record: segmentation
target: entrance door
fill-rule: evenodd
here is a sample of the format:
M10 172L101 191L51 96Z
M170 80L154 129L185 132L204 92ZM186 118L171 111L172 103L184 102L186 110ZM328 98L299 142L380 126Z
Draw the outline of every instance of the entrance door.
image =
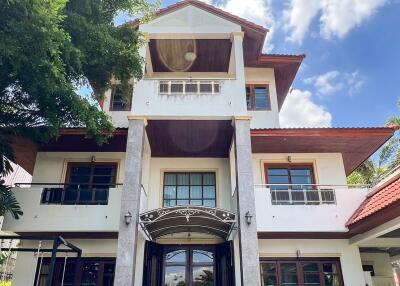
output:
M164 249L163 259L164 257L163 278L163 285L168 286L214 286L216 278L215 275L215 246L167 246Z

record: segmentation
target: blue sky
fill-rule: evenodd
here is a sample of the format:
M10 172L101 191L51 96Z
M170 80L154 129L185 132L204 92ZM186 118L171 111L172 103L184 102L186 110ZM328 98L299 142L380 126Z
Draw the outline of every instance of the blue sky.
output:
M280 122L284 126L330 126L339 127L380 126L384 125L388 117L399 114L396 103L400 98L400 70L400 0L227 0L221 1L209 0L207 2L272 30L263 51L273 53L298 54L306 54L306 58L293 84L293 89L282 109ZM124 14L115 20L119 24L128 19ZM170 5L176 1L163 1L162 6Z

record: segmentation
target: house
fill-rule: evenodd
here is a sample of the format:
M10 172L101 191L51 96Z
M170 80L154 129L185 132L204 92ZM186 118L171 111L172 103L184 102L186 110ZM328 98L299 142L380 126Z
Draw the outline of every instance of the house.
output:
M32 184L12 189L26 214L19 221L6 216L3 229L19 235L20 241L13 286L38 285L72 285L75 281L83 285L192 285L258 285L305 285L366 286L366 271L384 262L375 237L398 235L400 211L398 207L375 220L369 205L380 192L371 194L366 186L355 187L346 185L346 177L393 135L394 129L385 127L371 128L279 128L279 113L304 56L263 54L262 49L269 30L197 0L186 0L160 10L149 23L132 22L146 36L147 42L140 52L145 59L144 78L139 81L132 80L132 93L129 101L124 100L117 82L106 94L101 106L111 117L117 129L107 145L98 146L93 140L86 138L84 129L74 128L63 129L59 137L45 145L37 146L36 156L23 162L33 170ZM397 240L391 239L393 249Z

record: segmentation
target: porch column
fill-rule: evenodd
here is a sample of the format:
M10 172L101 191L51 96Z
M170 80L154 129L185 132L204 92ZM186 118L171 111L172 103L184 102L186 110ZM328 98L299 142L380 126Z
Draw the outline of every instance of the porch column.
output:
M114 285L134 286L138 230L141 187L142 159L144 145L145 129L146 121L144 117L128 116L129 123L126 152L125 165L125 174L121 197L120 223L119 227L117 255ZM131 216L130 223L128 217Z
M237 208L239 229L238 230L240 250L241 276L241 282L242 286L257 286L261 285L260 276L259 253L257 231L255 206L254 183L252 165L251 138L250 137L250 117L246 116L243 116L234 118L235 132L234 130L235 146L237 193ZM246 214L253 216L249 225L247 221Z

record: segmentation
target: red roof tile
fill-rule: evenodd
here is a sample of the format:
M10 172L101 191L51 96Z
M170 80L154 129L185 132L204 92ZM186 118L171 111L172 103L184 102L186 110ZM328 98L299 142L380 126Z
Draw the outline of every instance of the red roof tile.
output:
M396 203L400 202L400 172L393 177L387 182L380 186L368 195L366 199L360 206L349 220L346 225L346 226L350 227L359 222L366 219L371 216L385 209L389 208Z

